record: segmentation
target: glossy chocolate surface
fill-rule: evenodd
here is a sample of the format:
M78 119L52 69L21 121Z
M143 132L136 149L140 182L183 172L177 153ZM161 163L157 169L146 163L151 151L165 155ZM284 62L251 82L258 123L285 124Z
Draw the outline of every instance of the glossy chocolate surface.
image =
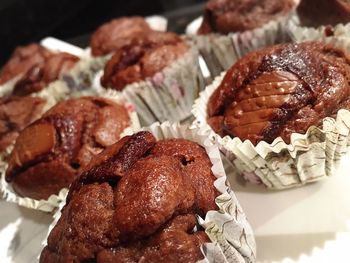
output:
M124 138L101 153L84 170L71 187L66 205L63 209L61 218L49 235L48 242L41 255L40 262L143 262L196 262L204 257L199 248L204 242L208 242L208 238L200 227L195 233L193 228L197 225L196 214L203 216L210 210L216 209L215 198L218 194L214 186L215 177L211 171L211 163L204 149L196 143L182 139L169 139L157 141L150 132L140 132Z
M230 68L221 84L211 97L208 103L208 123L212 125L213 129L221 135L237 136L243 140L249 139L255 144L261 141L271 142L280 135L288 143L292 132L303 133L312 125L320 126L322 119L329 116L334 117L340 108L349 109L349 101L350 89L349 85L350 75L350 60L346 53L329 45L315 42L307 42L299 44L289 44L270 47L247 55Z
M37 199L42 199L47 198L52 194L57 194L63 187L68 187L75 178L80 168L90 162L90 160L108 146L119 140L121 132L130 125L129 115L123 105L119 105L107 99L96 97L83 97L78 99L73 99L61 102L56 105L47 112L38 120L29 126L20 133L10 157L9 164L6 174L6 180L11 183L16 192L21 195Z

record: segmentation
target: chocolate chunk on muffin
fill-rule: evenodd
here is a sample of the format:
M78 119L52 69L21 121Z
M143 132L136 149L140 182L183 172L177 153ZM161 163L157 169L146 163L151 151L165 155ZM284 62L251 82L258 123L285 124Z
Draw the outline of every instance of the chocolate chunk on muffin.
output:
M91 52L93 56L99 56L106 55L113 52L126 45L129 45L133 38L137 38L139 34L151 31L152 30L146 21L141 17L134 16L136 17L125 17L114 19L109 22L104 24L97 29L92 35L90 40Z
M14 96L6 98L0 98L0 152L4 151L9 145L15 141L20 131L37 119L42 115L45 104L46 103L44 99L36 97L19 97Z
M109 147L100 154L87 166L72 186L60 219L48 237L48 244L41 253L40 262L117 262L196 262L204 257L199 248L204 243L209 241L204 231L197 226L196 213L203 217L209 210L216 209L215 198L218 194L214 186L215 177L211 171L211 163L204 149L195 143L182 139L169 139L157 141L150 132L140 132L123 139Z
M238 137L243 140L250 140L254 145L263 140L270 143L279 136L289 144L291 133L305 133L311 125L322 126L322 120L326 117L335 117L339 109L350 109L350 57L344 51L323 43L313 42L306 42L298 44L288 44L274 46L251 53L242 58L228 70L222 82L209 99L208 106L208 122L216 132L223 136L228 135L232 137Z
M60 78L72 68L79 59L78 57L67 53L54 53L37 44L33 44L26 46L17 48L3 69L0 74L0 85L18 76L21 76L16 82L14 86L13 95L22 96L37 92L42 90L51 82Z
M213 32L225 34L237 32L241 32L258 28L273 20L277 20L291 12L296 5L295 0L209 0L206 6L204 15L203 22L198 32L200 34L207 34Z
M112 88L118 90L122 90L127 85L136 82L144 80L148 77L151 77L184 55L189 49L189 47L182 38L175 33L152 31L153 32L142 33L138 35L138 37L133 39L130 43L115 51L115 53L105 66L104 74L101 79L102 86Z
M328 25L333 26L337 24L350 22L350 2L346 0L301 0L301 2L297 9L297 13L299 17L302 26L311 27L317 27L323 25Z
M129 116L125 107L107 99L96 97L81 97L83 98L69 100L60 102L48 111L38 120L23 130L18 137L10 157L6 174L6 180L11 184L13 188L19 195L36 199L46 199L52 194L57 194L63 187L68 187L75 178L80 168L90 162L90 160L108 146L116 142L125 128L130 126L130 121Z

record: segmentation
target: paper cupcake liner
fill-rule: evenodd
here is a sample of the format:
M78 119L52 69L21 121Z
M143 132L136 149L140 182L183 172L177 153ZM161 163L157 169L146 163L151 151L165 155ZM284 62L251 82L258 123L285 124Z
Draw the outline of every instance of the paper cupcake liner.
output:
M192 111L196 119L193 125L201 126L211 132L211 138L219 143L220 149L224 154L228 161L232 163L246 180L252 183L262 183L267 187L273 189L281 189L295 187L319 180L332 175L342 156L346 153L347 149L350 144L350 112L346 110L339 110L336 119L330 118L323 119L323 129L314 126L310 127L305 134L293 133L291 137L291 144L287 144L279 137L274 140L271 144L265 142L261 142L254 146L249 140L243 141L236 137L232 139L229 135L222 138L214 132L207 123L207 104L211 95L220 84L224 76L224 73L215 79L213 83L204 90L196 101Z
M159 140L169 138L184 138L197 143L204 147L213 165L212 170L217 179L214 183L215 186L221 194L215 199L219 209L218 211L209 211L204 219L198 217L198 222L204 229L211 241L211 243L204 244L201 249L205 258L199 262L235 262L239 263L250 262L255 262L256 252L256 245L252 230L240 205L235 195L231 189L228 183L218 147L208 138L208 131L197 128L191 128L177 124L171 124L167 122L161 124L157 123L142 129L149 131ZM49 233L56 224L62 214L59 209L54 215L54 221L49 228ZM62 201L60 208L65 205ZM43 246L47 244L45 239Z
M313 28L299 27L293 23L289 23L288 28L291 39L295 42L316 41L320 41L331 44L348 52L350 52L350 23L345 25L340 24L334 27L332 36L327 34L327 27L323 26L317 28Z
M52 195L46 200L36 200L31 198L19 196L13 189L10 184L7 183L5 179L5 174L7 167L7 159L11 153L14 144L13 142L0 156L0 193L5 201L16 203L21 206L33 209L47 212L51 212L58 207L61 202L65 199L68 189L64 188L57 194ZM123 104L127 110L130 118L130 126L128 127L122 132L120 137L133 134L136 131L140 129L140 125L138 117L134 105L127 101L128 100L119 93L115 91L110 90L106 90L98 95L96 94L89 94L93 95L106 98L111 100L119 104ZM57 85L52 84L49 89L46 89L41 96L50 99L48 104L53 103L53 105L59 101L51 98L55 96L54 92L61 89L65 87L64 82L55 82ZM62 99L67 99L73 96L67 97L62 96ZM61 97L62 93L58 92Z
M212 77L213 78L219 75L222 71L226 70L230 67L240 58L246 54L264 47L280 43L290 42L290 37L286 29L286 23L295 15L294 11L277 21L271 21L259 28L239 33L231 33L227 35L222 35L217 33L213 33L206 35L190 35L189 38L192 39L197 46L208 67ZM198 24L198 20L193 22Z
M198 65L198 50L193 47L180 58L165 68L160 72L156 73L154 76L143 81L127 85L120 93L124 95L128 100L134 104L139 115L141 123L146 126L158 121L183 121L191 116L191 109L195 99L199 96L199 92L204 88L204 81ZM100 72L95 77L93 87L98 94L106 89L100 85L100 78L104 72Z
M291 19L289 20L286 26L287 31L291 39L295 42L300 42L316 40L330 41L335 38L346 38L346 39L350 38L350 23L344 24L338 24L334 26L320 26L316 28L312 27L306 27L299 24L301 24L298 16L296 15Z

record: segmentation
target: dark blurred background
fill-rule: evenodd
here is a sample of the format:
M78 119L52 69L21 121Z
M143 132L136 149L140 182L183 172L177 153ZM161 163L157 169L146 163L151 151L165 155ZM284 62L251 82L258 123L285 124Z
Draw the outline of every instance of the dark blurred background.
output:
M156 14L162 14L168 18L169 31L174 31L182 33L186 25L197 16L201 14L204 0L109 0L0 0L0 65L3 65L10 56L15 47L19 45L24 45L34 41L38 41L47 36L52 36L82 47L87 47L89 39L89 34L93 31L101 24L115 17L133 15L137 15L146 16Z

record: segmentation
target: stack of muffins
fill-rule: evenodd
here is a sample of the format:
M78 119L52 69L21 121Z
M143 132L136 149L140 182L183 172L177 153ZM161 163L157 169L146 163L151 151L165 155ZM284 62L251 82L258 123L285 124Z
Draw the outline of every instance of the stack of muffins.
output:
M117 18L99 27L91 36L89 59L82 59L70 54L53 52L37 44L18 48L0 72L1 160L1 190L6 200L39 210L52 211L61 203L62 209L56 212L56 219L40 257L40 262L194 262L202 260L236 262L254 262L256 253L252 231L240 206L229 186L221 160L219 149L245 180L273 189L280 189L301 186L331 175L350 144L350 56L348 52L350 35L337 36L338 23L348 23L350 8L344 1L321 1L325 9L332 5L335 14L324 19L321 14L315 20L315 2L310 0L295 1L209 0L206 5L201 24L188 36L154 30L142 17ZM303 41L299 37L312 26L323 26L323 33L313 37L315 41ZM210 71L212 83L206 87L198 62L202 57ZM64 96L53 103L47 103L51 90L65 89ZM138 117L145 128L138 132ZM325 40L324 34L332 37L332 44ZM96 70L96 60L101 63Z

